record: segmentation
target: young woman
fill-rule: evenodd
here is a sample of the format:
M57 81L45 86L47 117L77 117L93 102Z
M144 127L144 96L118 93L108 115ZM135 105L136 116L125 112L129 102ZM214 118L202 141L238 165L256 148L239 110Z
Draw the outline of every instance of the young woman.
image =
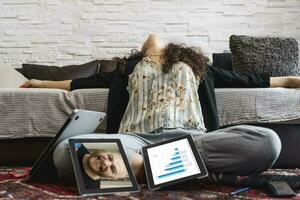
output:
M119 134L92 134L76 137L85 138L120 138L129 160L139 181L144 180L143 159L139 152L142 147L149 144L187 134L192 135L198 150L201 154L210 173L219 174L221 179L222 175L249 175L262 172L272 166L278 157L281 150L281 141L275 132L269 129L259 127L243 125L219 129L216 105L213 91L214 85L220 87L300 87L300 80L295 77L270 77L264 74L246 74L242 75L217 69L207 66L208 59L201 53L195 51L191 48L180 45L172 44L165 46L158 36L151 34L142 47L143 58L127 64L124 75L117 71L111 74L93 76L88 78L55 82L34 80L24 83L22 87L37 87L60 88L69 90L88 87L110 87L108 114L108 133L119 131ZM68 152L67 139L58 145L54 151L53 158L61 178L74 177L71 161ZM117 166L110 166L105 169L115 168Z

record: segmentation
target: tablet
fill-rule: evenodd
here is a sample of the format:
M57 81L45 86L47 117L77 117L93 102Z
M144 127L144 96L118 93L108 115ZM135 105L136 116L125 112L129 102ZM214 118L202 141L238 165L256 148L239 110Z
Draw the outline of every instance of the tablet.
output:
M190 135L181 137L157 143L147 146L143 147L142 151L144 159L144 163L149 190L154 190L159 189L163 187L172 185L187 181L193 179L202 178L208 176L208 172L200 155L197 150L192 137Z
M102 122L106 115L106 113L80 109L74 109L73 112L60 129L56 135L49 143L39 158L35 163L26 180L27 182L38 181L42 182L45 181L55 181L59 179L56 168L53 161L52 155L55 148L60 142L67 138L75 136L82 134L86 134L94 132L101 122Z
M70 151L77 183L79 193L83 195L105 194L119 192L135 192L139 191L139 187L122 145L120 139L81 139L76 138L72 139L69 139Z

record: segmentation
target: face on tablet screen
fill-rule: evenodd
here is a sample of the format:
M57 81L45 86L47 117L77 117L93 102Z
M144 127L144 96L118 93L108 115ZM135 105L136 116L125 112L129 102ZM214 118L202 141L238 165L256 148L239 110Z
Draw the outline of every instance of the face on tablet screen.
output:
M109 179L115 179L127 177L128 175L126 168L120 153L110 152L100 151L96 151L89 154L84 155L87 159L87 165L92 172L98 176Z
M79 143L79 142L74 145L81 172L80 172L83 178L84 186L89 189L94 188L105 189L114 188L131 187L132 185L131 181L129 177L127 169L119 149L117 143L90 143L92 142L84 143L85 142Z

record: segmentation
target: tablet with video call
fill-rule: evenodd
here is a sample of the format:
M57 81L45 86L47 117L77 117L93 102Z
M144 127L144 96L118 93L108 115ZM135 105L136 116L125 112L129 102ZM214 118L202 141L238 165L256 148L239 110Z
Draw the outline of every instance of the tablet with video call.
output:
M135 192L139 191L139 187L122 145L119 139L77 139L69 139L70 150L79 193L83 195L103 194L119 192Z

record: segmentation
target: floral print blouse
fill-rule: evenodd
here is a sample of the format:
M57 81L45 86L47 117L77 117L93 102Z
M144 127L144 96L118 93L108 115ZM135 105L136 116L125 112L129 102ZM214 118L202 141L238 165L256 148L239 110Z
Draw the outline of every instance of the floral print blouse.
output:
M205 132L206 130L203 119L202 112L197 92L199 83L191 68L187 64L180 62L174 65L168 73L162 73L162 66L150 61L149 57L144 57L136 66L133 72L129 77L127 89L130 97L128 105L120 125L119 133L152 133L157 130L164 129L180 128L189 129L197 129L200 131Z

